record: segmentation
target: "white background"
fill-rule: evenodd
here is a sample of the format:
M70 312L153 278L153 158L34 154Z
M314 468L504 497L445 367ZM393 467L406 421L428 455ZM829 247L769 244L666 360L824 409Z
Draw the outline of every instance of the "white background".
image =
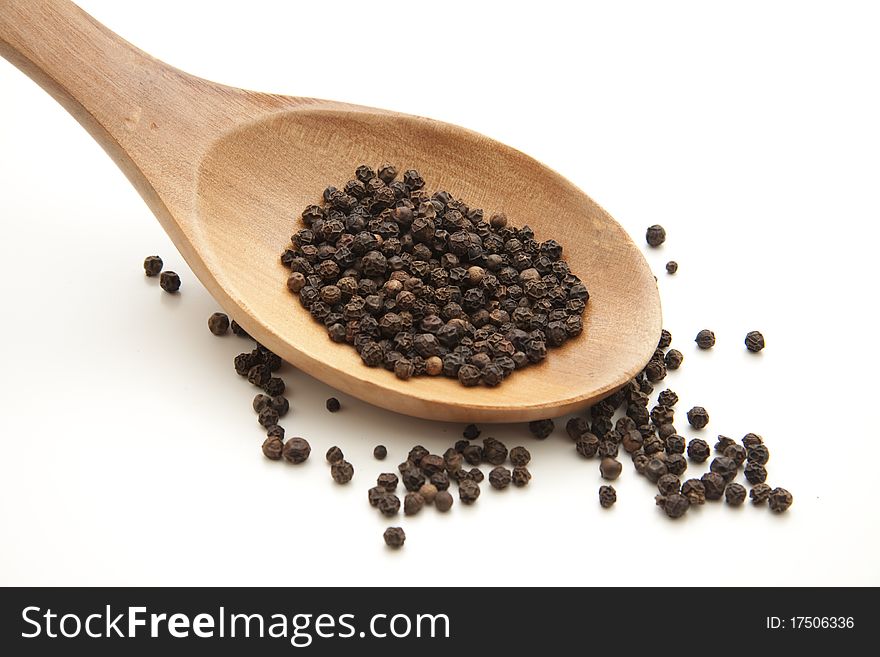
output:
M289 434L308 437L314 456L300 468L268 461L259 453L263 435L249 406L255 390L233 372L231 358L248 345L235 337L211 337L204 322L217 307L188 269L141 200L105 154L53 100L12 66L0 60L0 275L2 368L0 386L0 584L222 585L429 584L880 584L877 467L877 262L880 156L877 22L866 3L576 3L419 2L379 5L360 2L120 2L83 0L85 10L143 49L194 74L246 88L336 99L434 117L486 133L550 164L593 196L642 243L646 225L664 224L669 241L646 256L659 278L666 324L686 361L665 383L681 395L677 426L685 434L684 410L701 403L712 414L706 437L760 432L772 451L769 483L791 489L796 502L787 515L711 503L672 523L653 505L654 488L625 461L613 510L599 508L597 462L579 459L562 426L545 442L534 441L524 425L484 427L485 433L532 450L532 485L499 493L485 484L477 505L398 519L409 539L397 554L385 547L380 534L389 523L367 504L366 492L379 472L394 469L417 441L438 454L460 436L461 426L407 419L340 395L345 410L332 416L322 406L333 390L285 366L293 411L284 423ZM181 295L169 296L141 272L142 257L156 253L184 279ZM322 454L337 443L357 469L353 483L334 485ZM746 353L742 338L751 328L763 330L769 346L758 357ZM712 352L698 352L692 338L700 328L713 328L719 341ZM384 465L370 456L379 441L390 449ZM662 267L671 257L681 264L673 278Z

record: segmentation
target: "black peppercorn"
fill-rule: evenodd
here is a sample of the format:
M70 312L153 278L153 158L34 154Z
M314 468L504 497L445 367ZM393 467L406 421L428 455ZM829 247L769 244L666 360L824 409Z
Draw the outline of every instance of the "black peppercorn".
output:
M689 479L682 484L681 489L681 493L687 497L691 505L701 505L705 503L706 499L706 494L703 482L699 479Z
M604 485L599 487L599 499L601 507L607 509L614 505L617 499L616 490L611 485Z
M277 425L279 418L278 412L270 407L262 409L258 415L258 421L265 429L273 425Z
M234 320L231 320L230 325L230 329L232 330L233 334L239 337L246 338L250 337L246 331Z
M491 470L488 477L489 482L492 487L500 490L508 487L511 482L512 476L511 471L505 467L499 465Z
M709 472L704 474L701 478L704 487L706 499L714 501L720 499L723 494L727 483L724 477L716 472Z
M712 348L715 344L716 339L714 333L710 330L704 329L699 331L695 339L698 347L704 350Z
M463 504L473 504L480 495L480 489L477 483L469 479L465 479L459 483L459 497Z
M660 477L657 482L657 485L661 495L667 496L675 493L679 493L681 489L681 483L678 477L674 474L668 473Z
M597 436L588 432L581 437L575 444L577 452L586 458L593 458L597 453L600 442Z
M257 394L254 398L252 405L255 412L259 413L266 408L270 407L272 404L272 398L266 395L262 394Z
M483 448L477 445L468 445L462 453L464 460L471 465L478 466L483 460Z
M730 438L719 434L716 444L714 446L715 451L719 452L723 454L726 448L736 443Z
M343 458L331 464L331 475L334 481L339 484L345 484L351 481L354 475L354 469L351 463L347 462Z
M221 336L227 334L229 327L229 317L223 313L216 312L211 315L208 320L208 326L211 333L216 336Z
M544 419L529 422L529 429L536 438L541 439L546 439L552 432L555 426L552 419Z
M368 500L371 506L376 507L380 499L385 496L389 492L379 485L368 490Z
M589 432L589 426L585 418L581 417L571 417L566 424L566 432L572 440L576 441L580 439L585 433Z
M268 458L272 460L277 460L281 459L283 447L282 440L276 436L270 436L265 439L262 445L263 454Z
M667 469L670 473L677 475L681 475L687 470L687 461L682 454L672 453L667 455L665 461Z
M783 488L777 487L771 491L768 498L768 502L770 510L779 513L786 511L791 505L793 501L793 497L790 492Z
M409 492L405 495L404 502L404 511L405 515L415 515L425 506L425 498L418 492Z
M387 546L397 549L403 546L406 539L405 533L403 529L399 527L388 527L383 534L383 538Z
M278 425L273 425L265 429L268 437L276 437L282 440L284 439L285 432L284 428Z
M767 472L764 466L759 463L752 461L748 461L745 466L744 470L744 474L747 480L752 485L765 482L767 477Z
M509 455L509 459L514 466L527 466L531 459L530 453L525 447L518 446L510 450Z
M609 456L607 456L601 460L599 468L600 468L600 474L604 480L614 480L618 478L622 470L622 464L614 458Z
M523 487L528 484L532 477L530 471L524 466L517 466L513 468L512 475L512 483L518 487Z
M763 440L761 436L753 433L747 433L742 439L742 443L744 447L748 450L758 445L763 444Z
M282 379L278 377L271 377L262 385L262 389L269 395L273 397L278 397L282 395L285 390L285 385Z
M179 275L172 271L163 271L160 276L160 287L165 291L169 293L174 293L179 290L181 283Z
M762 504L767 501L772 491L771 487L765 483L759 483L754 486L750 492L750 497L753 504L758 505Z
M666 349L671 345L672 337L671 333L665 329L661 329L661 336L658 342L658 348L662 349Z
M377 485L387 491L392 492L397 488L399 481L397 476L393 473L381 473L377 479Z
M757 331L752 331L747 334L745 340L745 345L750 352L757 353L764 349L765 345L765 341L763 335Z
M695 429L703 429L709 423L709 416L705 408L698 406L696 406L687 412L687 418L690 425Z
M746 454L749 462L764 465L769 461L770 456L768 448L764 445L759 443L752 446L747 449Z
M474 424L470 424L465 427L463 433L463 437L467 440L474 440L479 437L480 433L481 433L478 427Z
M737 466L741 466L745 462L747 453L745 448L739 445L733 444L725 448L723 455L733 460Z
M337 446L331 446L326 453L326 459L328 463L333 464L341 461L344 459L344 455L341 449Z
M662 475L669 473L665 460L655 456L648 459L648 460L644 468L644 474L652 483L656 483Z
M326 408L329 412L334 413L340 410L341 405L338 399L334 397L332 397L326 400Z
M660 405L666 406L667 408L671 408L675 406L679 399L677 394L671 390L667 389L662 391L658 394L657 403ZM668 363L666 367L669 367Z
M730 483L725 490L725 498L727 503L732 506L741 506L746 497L746 489L741 485L737 483Z
M486 438L483 442L483 460L493 465L500 465L507 459L508 451L505 445L499 441L493 438Z
M681 517L686 513L690 506L689 498L679 493L674 493L664 496L662 507L664 511L669 518L676 519Z
M671 348L664 356L665 367L670 370L678 370L683 361L683 356L680 351Z
M157 275L161 272L163 265L162 259L158 256L150 256L145 259L143 264L146 276L153 277Z
M294 464L299 464L308 459L311 450L309 443L304 439L299 437L295 437L288 440L284 445L282 454L285 460Z
M399 511L400 507L400 500L396 494L386 492L386 493L379 498L377 503L377 507L384 516L389 517L396 515Z
M665 229L659 225L651 225L646 232L646 240L649 245L654 248L658 247L665 242L666 236Z
M669 261L666 265L666 269L667 273L671 275L676 273L678 269L678 263L675 261Z
M722 476L726 482L730 482L736 475L738 471L738 467L734 459L724 456L720 456L713 460L710 465L710 470Z
M373 451L373 456L378 460L384 460L387 455L387 448L382 445L377 445Z

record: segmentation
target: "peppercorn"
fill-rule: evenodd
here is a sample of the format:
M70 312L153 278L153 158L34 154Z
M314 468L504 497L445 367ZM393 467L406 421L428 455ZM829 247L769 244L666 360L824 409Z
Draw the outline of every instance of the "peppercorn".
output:
M387 546L397 549L404 545L406 538L404 530L399 527L388 527L383 534L383 538Z
M471 465L479 465L483 459L483 450L481 446L471 444L467 446L462 453L464 460Z
M763 440L761 436L753 433L747 433L742 439L742 443L744 447L748 450L755 446L763 444Z
M627 453L633 454L642 447L644 440L641 434L638 430L633 429L626 432L622 438L621 443Z
M440 490L435 497L434 504L438 511L443 512L449 511L453 504L453 498L448 490Z
M377 445L373 451L373 456L378 460L384 460L387 455L387 448L383 445Z
M503 466L499 465L491 470L488 477L489 482L492 487L499 490L506 488L511 483L512 475L510 470Z
M250 338L249 334L234 320L231 320L230 327L234 335L244 338Z
M459 497L463 504L473 504L480 495L480 489L477 483L469 479L465 479L459 483Z
M665 460L655 456L648 459L647 463L645 464L644 471L645 476L653 483L657 482L661 476L668 473L668 469Z
M377 507L380 499L389 493L384 488L380 486L369 488L368 493L368 500L371 506Z
M746 335L745 344L748 350L753 353L757 353L764 349L765 345L765 340L762 334L757 331L751 331Z
M664 362L659 360L652 360L645 366L645 374L648 381L655 382L662 380L667 375L667 368Z
M609 456L606 456L601 460L599 468L601 477L607 480L614 480L618 478L622 470L622 464L614 458Z
M518 446L510 450L509 455L509 459L514 466L527 466L531 459L530 453L525 447Z
M682 454L674 453L666 455L665 461L667 469L670 473L677 475L681 475L687 470L687 461Z
M705 503L706 497L705 488L703 482L699 479L692 478L684 482L681 487L681 493L687 497L691 505L701 505Z
M377 485L385 490L389 492L396 490L399 482L397 475L393 473L381 473L377 479Z
M714 333L710 330L704 329L699 331L695 339L695 341L700 349L706 350L712 348L715 344L716 339Z
M648 463L650 459L647 455L643 453L638 452L633 455L632 459L634 467L638 474L644 474Z
M255 412L259 413L266 408L270 407L272 404L272 398L266 395L262 394L257 394L254 398L252 405Z
M158 256L147 256L145 259L143 264L146 276L153 277L157 275L161 272L163 265L162 259Z
M344 459L344 455L341 449L337 446L331 446L326 453L326 459L328 463L333 464L341 461Z
M665 438L666 453L671 454L684 454L686 446L685 440L683 437L673 433Z
M658 394L657 403L666 407L671 408L675 406L679 399L677 394L669 389L667 389L662 391ZM668 362L667 367L669 368Z
M530 471L524 466L515 466L512 471L512 483L518 487L523 487L528 484L532 477Z
M765 482L767 477L767 472L765 468L762 464L752 461L748 461L745 466L744 470L744 474L747 480L752 485Z
M746 497L746 489L741 485L737 483L730 483L725 490L725 498L727 503L732 506L740 506L744 501Z
M709 416L705 408L698 406L696 406L687 412L687 418L690 425L695 429L702 429L709 423Z
M577 452L586 458L591 458L596 455L600 442L597 436L588 432L576 442L576 448Z
M736 475L738 471L737 465L734 459L724 456L720 456L713 460L710 465L710 470L722 476L726 482L730 482Z
M777 513L781 513L787 510L793 502L793 497L790 492L783 488L777 487L771 491L768 498L768 502L770 510Z
M679 493L673 493L668 495L662 496L663 500L662 507L664 511L669 518L676 519L681 517L686 513L690 506L689 498Z
M265 428L267 428L273 425L277 425L279 418L277 411L270 407L262 409L258 415L258 423Z
M589 432L589 426L586 420L582 417L571 417L566 424L566 432L572 440L576 441L580 439L585 433Z
M334 397L332 397L326 400L326 408L329 412L334 413L340 410L341 405L338 399Z
M678 263L675 261L670 261L666 263L666 270L668 274L672 275L676 273L678 269Z
M401 480L406 490L413 492L417 491L426 481L425 475L416 467L412 466L404 469L401 473Z
M428 482L432 484L439 490L444 490L448 489L450 481L448 472L438 472L431 475ZM464 470L460 468L452 472L457 475Z
M616 490L611 485L604 485L599 487L599 500L602 508L607 509L614 505L617 499Z
M730 438L719 434L716 444L714 446L715 451L719 452L723 454L724 450L736 443Z
M664 475L663 475L658 479L657 484L659 490L662 495L667 496L673 493L679 493L681 489L681 483L679 479L676 475L669 473Z
M342 459L331 464L331 476L336 483L343 484L350 482L354 475L354 469L352 464Z
M219 312L215 312L208 318L208 326L211 333L216 336L221 336L227 334L229 327L229 319L227 315Z
M272 460L278 460L282 457L283 443L280 437L274 436L270 436L265 439L262 445L263 454L268 458Z
M311 449L309 443L304 439L299 437L295 437L288 440L284 445L282 454L285 460L294 464L299 464L308 459Z
M546 439L552 432L555 426L552 419L545 419L541 420L531 421L529 424L529 429L536 438L541 439Z
M672 336L670 332L666 329L662 329L660 338L658 342L658 349L664 349L669 347L672 340Z
M705 496L707 500L719 500L724 492L727 483L724 477L716 472L707 472L701 478L705 492Z
M770 486L763 482L755 485L750 492L750 497L753 504L758 505L762 504L769 499L772 490Z
M386 493L379 498L377 503L377 507L384 516L390 517L395 515L399 512L400 506L400 500L396 494L386 492Z
M479 484L484 480L484 476L481 470L475 467L467 471L465 478L469 479L474 482Z
M607 457L616 458L619 452L618 446L616 442L609 440L601 440L597 450L597 455L603 459Z
M761 465L765 465L769 460L770 456L768 448L762 444L756 444L753 446L748 448L747 453L747 458L749 462L755 463Z
M445 459L439 455L427 454L420 459L418 466L427 477L436 472L442 471L445 467Z
M665 367L670 370L678 370L683 361L683 356L680 351L671 348L664 356Z
M479 437L480 433L481 433L478 427L474 424L470 424L465 427L463 433L463 437L467 440L474 440Z
M165 291L169 293L174 293L179 290L181 283L179 275L172 271L163 271L160 276L160 287Z
M425 506L425 500L419 492L410 492L405 495L404 502L404 511L405 515L415 515Z
M278 425L273 425L266 428L267 437L276 437L282 440L284 439L285 432L284 428Z
M499 441L493 438L486 438L483 442L483 460L493 465L499 465L505 462L508 455L508 451L505 445Z
M278 397L282 395L285 390L285 385L282 379L278 377L271 377L262 385L262 389L269 395L273 397Z
M434 484L430 483L426 483L419 489L418 493L423 499L426 504L432 504L438 492L438 488Z
M654 248L658 247L665 242L666 236L665 229L659 225L651 225L646 232L646 240L649 245Z
M726 447L723 453L724 456L730 458L735 462L737 466L741 466L746 461L746 449L739 445L733 444Z

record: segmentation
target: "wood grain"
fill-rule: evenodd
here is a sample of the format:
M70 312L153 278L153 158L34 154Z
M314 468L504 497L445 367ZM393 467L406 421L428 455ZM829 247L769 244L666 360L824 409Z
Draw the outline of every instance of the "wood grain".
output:
M623 229L595 202L554 171L518 151L466 129L423 118L342 103L251 92L197 79L154 59L121 39L66 0L0 0L0 52L53 95L102 145L141 194L197 276L221 305L259 341L322 381L373 404L409 415L448 421L509 422L550 417L577 410L616 390L639 371L655 349L662 324L657 285L642 255ZM552 351L544 363L516 373L497 388L465 388L449 378L419 378L404 382L385 370L365 368L352 348L331 343L325 332L285 289L286 272L278 258L296 227L294 219L305 205L316 202L326 184L342 185L360 162L375 165L385 161L420 170L431 189L444 189L489 212L504 210L513 223L532 225L538 240L553 237L564 246L564 256L591 291L583 335Z

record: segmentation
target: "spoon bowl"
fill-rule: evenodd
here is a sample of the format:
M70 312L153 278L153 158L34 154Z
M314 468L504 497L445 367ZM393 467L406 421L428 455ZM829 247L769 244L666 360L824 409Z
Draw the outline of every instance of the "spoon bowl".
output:
M326 383L375 405L417 417L458 422L511 422L553 417L579 409L617 390L640 371L658 343L661 315L657 285L641 253L623 229L589 197L554 171L518 151L472 131L433 120L336 102L255 93L223 86L188 75L147 56L64 0L0 0L0 51L51 93L94 135L136 186L198 277L225 310L255 338L288 361ZM287 272L279 257L300 225L299 214L306 205L317 203L326 185L343 186L360 163L376 166L382 162L419 170L431 191L443 189L488 213L504 211L514 225L531 225L539 241L553 237L563 245L563 257L591 291L581 335L550 351L544 362L514 373L497 388L469 388L444 377L418 377L404 382L382 368L366 368L351 346L335 344L286 287Z

